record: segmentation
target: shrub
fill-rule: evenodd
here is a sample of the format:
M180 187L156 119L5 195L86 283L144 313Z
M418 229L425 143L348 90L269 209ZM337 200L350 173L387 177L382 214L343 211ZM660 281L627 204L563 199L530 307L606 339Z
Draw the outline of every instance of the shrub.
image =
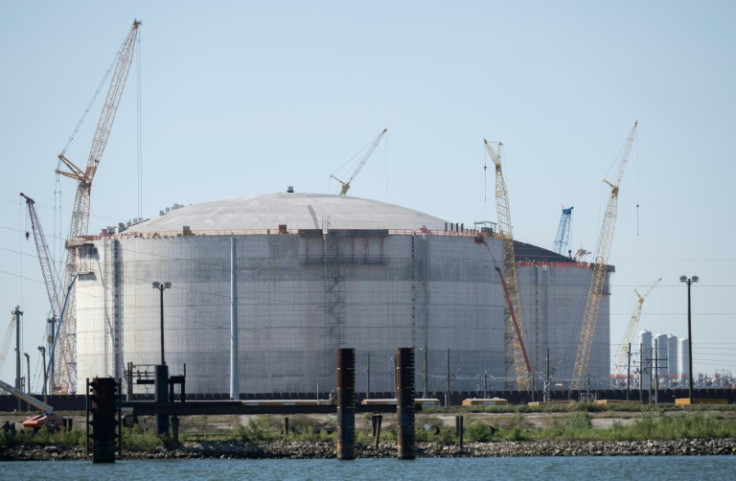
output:
M510 441L524 441L528 439L527 435L521 427L517 425L511 430L506 434L505 438Z
M465 430L464 437L470 442L491 442L495 437L497 429L489 425L478 422L469 425Z

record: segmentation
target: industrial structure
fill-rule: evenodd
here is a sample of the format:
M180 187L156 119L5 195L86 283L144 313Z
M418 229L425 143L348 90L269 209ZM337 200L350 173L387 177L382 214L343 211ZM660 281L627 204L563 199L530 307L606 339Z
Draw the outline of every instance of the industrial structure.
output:
M124 379L127 366L156 365L162 356L159 318L165 335L166 362L172 372L186 371L187 393L226 393L231 385L239 386L236 396L257 393L327 393L334 387L335 349L353 347L364 370L356 373L356 391L392 392L395 346L415 346L417 389L430 392L478 390L488 378L490 389L504 389L510 376L505 367L508 354L504 291L493 265L493 258L503 259L505 236L486 228L483 233L410 209L371 200L335 195L295 193L291 187L288 192L227 199L169 209L152 219L110 227L97 235L80 238L76 290L79 379L107 376ZM547 348L554 380L567 386L572 374L577 339L592 268L542 248L514 241L520 303L525 315L523 336L538 389L546 369ZM592 383L607 384L610 360L608 295L603 296L588 372ZM171 283L165 294L150 287L154 281ZM238 383L231 383L231 372L238 372Z
M610 255L617 214L617 204L620 185L634 141L638 120L631 129L623 152L620 158L617 175L613 183L603 180L611 189L611 191L594 256L593 274L586 299L579 342L577 344L577 351L573 375L570 385L570 391L582 389L585 383L585 379L590 377L590 359L595 337L597 333L597 323L602 299L608 277L608 263Z
M74 203L66 245L67 253L65 272L62 278L62 291L74 282L74 276L78 269L77 263L80 256L77 240L88 233L92 183L103 156L125 86L132 62L140 21L134 20L132 27L116 55L109 86L92 141L85 168L80 168L64 156L79 128L79 124L58 157L67 170L56 170L57 174L76 180L77 185ZM52 356L52 360L56 365L52 378L53 390L62 393L75 393L77 376L76 368L77 337L74 297L73 295L63 317L55 319L59 323L56 330L61 341L61 356ZM52 306L52 312L56 314Z

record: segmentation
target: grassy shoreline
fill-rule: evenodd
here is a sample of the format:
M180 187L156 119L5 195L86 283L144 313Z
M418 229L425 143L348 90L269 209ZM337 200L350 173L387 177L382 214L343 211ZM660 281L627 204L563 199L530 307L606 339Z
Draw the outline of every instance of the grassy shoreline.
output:
M575 403L567 405L553 405L531 408L527 406L513 406L480 408L429 408L416 415L416 442L450 446L459 442L454 423L455 416L465 416L464 443L480 443L570 441L583 442L668 441L686 439L736 439L736 411L733 406L691 406L684 408L670 405L646 406L633 404L608 406ZM178 444L228 442L265 444L279 442L324 443L335 444L337 437L335 416L289 415L290 432L285 433L283 416L263 415L259 416L192 416L181 422ZM73 412L77 419L73 431L53 433L19 430L14 433L0 431L0 449L21 446L84 446L86 437L82 415ZM144 418L136 426L123 428L123 448L134 451L177 448L169 436L155 436L151 418ZM374 441L370 426L370 414L356 416L355 443L371 445ZM396 442L396 425L392 415L385 415L380 441L384 443ZM25 413L0 413L0 420L7 420L8 416L25 417Z

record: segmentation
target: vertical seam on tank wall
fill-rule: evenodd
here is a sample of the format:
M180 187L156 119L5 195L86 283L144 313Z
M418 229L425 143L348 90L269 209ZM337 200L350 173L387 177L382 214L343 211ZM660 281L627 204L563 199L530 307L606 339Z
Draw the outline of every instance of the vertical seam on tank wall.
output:
M122 330L123 308L124 304L123 299L123 274L122 276L123 264L122 258L123 252L119 240L114 240L114 249L115 253L114 260L114 295L113 328L112 338L113 344L113 374L116 379L121 378L122 356L122 339L121 334Z

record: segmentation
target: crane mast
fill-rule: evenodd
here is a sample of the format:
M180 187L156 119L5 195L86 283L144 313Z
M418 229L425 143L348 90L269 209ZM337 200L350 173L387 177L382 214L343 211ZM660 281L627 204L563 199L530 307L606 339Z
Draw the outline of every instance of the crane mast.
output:
M603 181L610 186L611 191L596 250L591 281L586 301L577 352L570 385L570 391L581 390L583 380L587 372L597 321L599 309L606 277L610 252L617 215L617 201L620 183L622 179L634 140L638 122L637 120L631 130L624 150L620 159L617 176L614 183Z
M554 243L553 250L556 254L565 255L569 244L569 238L571 215L573 207L565 208L563 206L561 217Z
M513 362L507 362L507 379L510 377L510 365L513 364L517 387L518 391L528 391L530 387L529 372L527 368L528 362L525 355L522 338L523 328L520 298L516 267L512 228L507 190L501 167L502 143L498 142L498 150L497 152L485 138L484 143L489 156L495 164L495 188L496 204L499 230L504 242L504 275L506 283L506 293L510 301L509 307L506 311L505 334L507 349L507 360L510 356ZM512 346L509 354L508 345Z
M68 253L63 280L65 286L70 285L77 271L79 252L78 238L87 235L89 221L91 188L93 180L104 152L124 89L132 62L138 29L141 22L135 19L132 28L118 52L110 84L95 131L85 169L81 169L64 156L64 151L58 155L59 160L67 167L68 171L59 170L55 172L78 181L66 245ZM60 331L63 363L55 372L59 379L52 380L61 393L74 393L76 389L76 324L74 296L71 296L66 310L64 322L60 326Z
M623 374L624 369L627 364L627 359L629 352L629 345L634 338L638 326L642 308L645 299L662 279L659 278L647 288L647 289L642 296L635 288L634 291L638 299L633 313L624 335L622 347L615 365L615 374L619 375Z
M333 175L329 176L336 180L342 184L340 196L345 196L350 188L351 183L363 167L376 148L387 131L385 127L378 136L371 142L370 146L357 166L350 177L347 181L343 181Z

